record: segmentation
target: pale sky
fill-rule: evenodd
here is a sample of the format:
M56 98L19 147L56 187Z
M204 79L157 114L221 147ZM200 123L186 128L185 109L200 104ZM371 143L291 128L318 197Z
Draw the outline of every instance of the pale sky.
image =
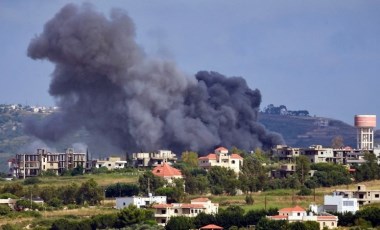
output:
M380 65L380 1L361 0L291 1L286 0L270 1L243 1L175 0L153 1L143 0L127 1L106 0L108 1L91 1L98 11L108 15L111 8L122 8L131 16L135 23L137 32L137 41L149 56L162 58L175 61L180 69L189 75L193 75L200 70L212 70L228 76L243 76L251 87L261 90L263 100L261 108L269 104L279 105L284 104L291 110L306 109L313 115L339 119L353 125L354 114L375 114L380 118L380 105L378 96ZM54 100L48 93L50 74L55 66L47 61L34 61L26 56L26 50L31 39L42 32L44 24L58 12L62 6L70 2L81 4L83 1L63 1L40 0L30 1L0 0L0 103L17 103L33 105L54 105Z

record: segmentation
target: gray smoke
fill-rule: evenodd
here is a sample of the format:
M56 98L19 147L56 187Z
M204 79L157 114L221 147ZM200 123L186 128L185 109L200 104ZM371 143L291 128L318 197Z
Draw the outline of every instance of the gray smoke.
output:
M40 122L30 121L26 123L26 130L42 140L57 141L81 128L86 129L94 139L105 139L123 150L133 151L140 150L148 151L166 148L180 152L185 150L204 151L219 145L228 147L235 146L248 150L258 147L267 148L284 142L280 135L266 131L264 127L256 121L261 100L260 92L249 88L243 78L237 77L228 78L215 72L199 72L194 80L180 72L172 62L149 59L135 41L135 30L133 22L123 10L112 10L109 18L95 11L91 5L86 4L80 6L69 4L64 7L49 21L45 24L43 32L32 40L28 48L28 56L34 59L47 59L55 64L49 91L61 108L61 112L53 114Z

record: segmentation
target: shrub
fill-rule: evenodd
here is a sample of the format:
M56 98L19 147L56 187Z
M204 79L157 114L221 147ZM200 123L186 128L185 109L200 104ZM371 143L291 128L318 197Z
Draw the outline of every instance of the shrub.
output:
M23 183L25 185L31 185L40 183L41 181L39 178L35 177L28 177L30 178L26 178Z
M303 196L307 196L312 194L312 190L306 187L307 186L302 186L300 190L297 194L298 195Z
M246 195L245 200L246 204L251 205L254 203L254 200L251 194L250 195Z
M19 197L10 193L2 193L4 194L0 194L0 199L8 199L9 198L14 199L18 199Z
M6 215L8 214L12 211L10 207L6 205L0 205L0 215L4 216L2 215Z

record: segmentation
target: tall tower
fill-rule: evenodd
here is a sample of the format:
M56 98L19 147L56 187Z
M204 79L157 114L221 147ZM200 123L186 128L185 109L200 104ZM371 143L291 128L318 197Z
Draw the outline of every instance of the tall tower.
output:
M374 129L376 126L376 115L355 115L355 126L357 129L357 148L361 150L362 149L364 149L369 150L374 148Z

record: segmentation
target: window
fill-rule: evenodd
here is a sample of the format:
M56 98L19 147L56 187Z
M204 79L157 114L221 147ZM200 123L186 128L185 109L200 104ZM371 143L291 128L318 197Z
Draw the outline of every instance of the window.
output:
M231 160L233 161L230 163L235 164L235 160Z
M379 198L379 194L375 194L375 198Z
M161 210L161 214L166 214L166 210Z
M300 216L300 213L297 213L297 216Z
M111 167L111 164L108 164L109 167Z
M343 206L354 206L354 201L343 201Z
M176 209L175 208L174 213L178 213L178 209Z
M326 226L326 224L327 223L323 222L323 226Z

